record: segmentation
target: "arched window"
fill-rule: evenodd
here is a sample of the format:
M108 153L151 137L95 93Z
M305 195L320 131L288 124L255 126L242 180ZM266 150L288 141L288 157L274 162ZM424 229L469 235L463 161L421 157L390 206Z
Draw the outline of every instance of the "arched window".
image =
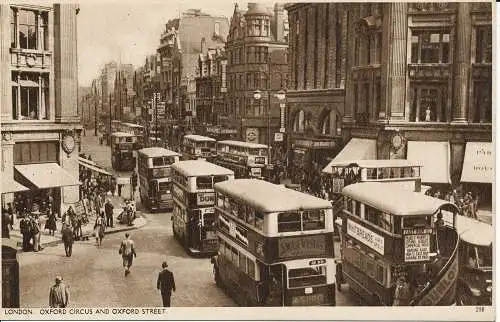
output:
M321 133L325 135L340 135L341 133L341 118L337 110L333 109L326 113L325 113L321 126Z
M296 115L294 120L293 127L293 131L296 132L304 132L305 126L305 114L303 110L300 110Z

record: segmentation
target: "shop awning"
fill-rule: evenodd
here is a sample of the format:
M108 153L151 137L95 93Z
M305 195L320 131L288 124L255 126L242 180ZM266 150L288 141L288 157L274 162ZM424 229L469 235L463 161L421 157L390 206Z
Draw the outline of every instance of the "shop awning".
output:
M431 141L427 142L421 141L408 141L407 152L407 160L419 162L423 165L421 169L421 181L424 183L450 183L450 149L449 142L439 142Z
M79 159L79 164L93 171L101 173L105 175L112 176L112 174L103 169L99 167L94 163L95 164L88 163Z
M335 157L322 171L324 173L332 173L332 165L338 163L339 161L352 160L367 160L376 159L377 153L376 140L372 139L352 138L340 152Z
M0 188L1 193L10 193L24 191L29 190L29 188L28 188L6 175L2 173L1 176L2 176L1 181L1 190Z
M461 182L491 183L493 182L494 174L493 167L494 163L493 146L491 142L467 142L466 145L462 173Z
M82 184L66 170L55 163L43 163L41 164L15 165L15 170L25 179L34 185L36 188L41 189L56 187L73 186Z

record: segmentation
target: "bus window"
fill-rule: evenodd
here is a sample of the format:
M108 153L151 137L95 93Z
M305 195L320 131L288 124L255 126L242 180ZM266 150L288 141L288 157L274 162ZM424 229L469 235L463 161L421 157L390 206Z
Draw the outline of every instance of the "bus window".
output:
M160 182L159 185L159 192L162 193L169 193L171 189L172 183L170 182Z
M382 284L384 283L384 267L382 262L381 264L378 260L376 264L375 280Z
M229 204L229 208L230 212L233 216L238 217L238 203L232 200L230 200Z
M132 137L126 137L125 140L125 142L132 142L132 140L133 142Z
M175 157L164 157L164 165L171 165L171 164L175 163Z
M278 216L278 232L292 232L301 231L301 217L300 213L296 212L286 212L284 213L279 213Z
M218 193L217 194L217 206L221 208L224 208L224 196L222 194Z
M246 222L250 224L251 225L255 225L255 212L252 207L247 207L246 216Z
M220 182L226 181L228 180L228 176L224 175L217 175L213 177L213 182L214 184Z
M255 149L251 148L249 149L247 150L249 150L249 154L251 155L258 156L259 154L259 149Z
M412 167L412 177L419 177L420 175L420 168L418 167Z
M416 216L414 217L408 217L404 218L404 223L403 221L404 228L424 227L432 225L431 224L431 223L428 216Z
M149 182L149 189L147 189L153 193L153 196L157 191L157 182L153 180Z
M401 217L397 216L394 216L393 219L393 233L397 234L401 234Z
M211 189L212 187L212 178L209 176L200 176L196 178L196 183L197 189Z
M354 201L353 199L353 208L356 210L352 213L355 215L359 217L361 217L361 203L357 201Z
M133 157L133 153L130 151L123 150L122 152L121 150L121 157L124 158L131 158Z
M203 216L203 226L209 226L207 227L213 226L215 225L215 221L216 217L214 213L205 213Z
M492 267L492 249L488 247L480 246L476 246L477 252L477 261L478 265L480 268L487 267Z
M152 162L153 166L163 166L164 164L163 158L161 157L155 157L157 158L152 158Z
M255 212L255 227L260 230L263 230L264 219L264 215L263 213Z
M267 152L266 149L260 149L260 156L267 156Z
M294 269L290 269L288 273L289 279L289 288L301 287L308 286L321 285L326 284L327 279L326 276L326 266L320 266L316 267L310 267Z
M243 204L239 204L238 207L238 211L237 215L242 221L246 221L246 209L247 207Z
M368 168L366 169L367 171L367 179L370 180L377 179L377 176L376 169L372 168Z
M310 211L304 211L302 215L303 223L303 230L308 230L325 229L325 215L324 210L312 210Z

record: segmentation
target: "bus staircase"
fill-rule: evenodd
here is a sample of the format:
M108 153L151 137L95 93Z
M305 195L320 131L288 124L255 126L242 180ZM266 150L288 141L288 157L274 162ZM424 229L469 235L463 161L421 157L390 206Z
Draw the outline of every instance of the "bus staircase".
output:
M433 266L438 273L434 276L429 278L425 287L416 294L410 301L410 306L446 306L455 304L455 299L458 276L459 271L458 254L459 237L456 229L447 225L438 229L438 241L439 253L438 257L434 263L430 264L431 268Z

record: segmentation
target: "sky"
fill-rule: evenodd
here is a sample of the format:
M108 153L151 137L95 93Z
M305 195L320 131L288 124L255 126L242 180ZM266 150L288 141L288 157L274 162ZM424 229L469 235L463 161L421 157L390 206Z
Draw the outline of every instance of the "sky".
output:
M206 1L182 0L155 1L151 0L141 1L87 1L80 1L80 11L78 15L78 39L79 86L89 86L94 78L98 76L101 69L107 62L113 61L132 64L137 67L143 64L146 56L156 52L165 23L170 19L178 17L180 12L190 9L200 9L204 12L214 15L225 16L230 19L234 10L234 1L228 0L216 0ZM240 8L246 8L246 3L239 2Z

